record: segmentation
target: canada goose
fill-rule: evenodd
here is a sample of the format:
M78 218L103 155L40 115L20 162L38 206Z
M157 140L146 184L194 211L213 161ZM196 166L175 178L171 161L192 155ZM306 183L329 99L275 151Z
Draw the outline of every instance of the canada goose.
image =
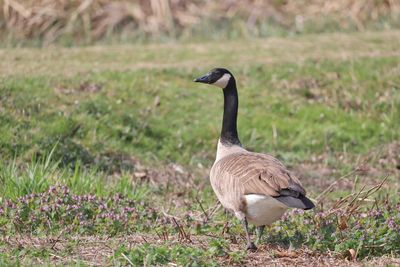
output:
M271 155L251 152L242 147L237 131L238 96L235 79L231 72L223 68L217 68L193 81L214 85L223 89L224 99L224 108L221 133L218 143L216 158L210 172L210 179L212 187L217 197L223 206L234 213L238 219L242 221L246 234L248 249L254 250L256 247L250 238L248 230L248 221L257 227L258 238L261 237L264 227L279 219L288 208L312 209L314 205L312 201L307 198L305 190L296 176L290 173L282 163Z

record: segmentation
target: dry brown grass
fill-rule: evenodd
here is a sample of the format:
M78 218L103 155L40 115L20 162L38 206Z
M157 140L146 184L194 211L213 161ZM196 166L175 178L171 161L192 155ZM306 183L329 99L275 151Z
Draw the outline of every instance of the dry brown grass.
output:
M115 1L104 0L2 0L0 3L2 9L0 16L0 31L21 39L42 38L46 44L51 43L63 35L71 36L76 40L96 40L116 31L124 35L139 32L151 35L157 35L161 33L169 35L175 35L186 31L206 20L213 21L217 26L220 21L233 18L239 18L244 22L247 29L254 30L254 26L265 21L272 21L280 26L302 30L306 21L320 21L327 16L344 29L354 24L359 30L363 30L368 21L377 21L383 17L397 20L400 15L400 0L345 0L325 1L321 0L303 1L292 0L284 1L263 1L257 0L235 1L226 0L222 1L198 0L185 1L181 0L153 0L149 1L137 0L133 1L119 0Z
M103 266L107 264L113 256L116 249L123 245L128 248L142 245L146 243L161 245L166 243L158 237L154 235L130 235L122 237L92 236L72 236L68 238L62 237L47 237L39 238L26 236L0 237L0 242L4 242L8 245L7 250L17 249L19 247L28 248L39 251L49 251L51 264L56 265L66 265L70 264L83 263L88 266ZM366 261L358 262L335 256L330 253L317 253L306 248L301 248L289 251L285 248L276 245L268 244L261 244L256 253L249 253L241 265L250 266L366 266L394 266L400 263L400 259L387 257L372 258ZM188 246L198 247L206 249L210 237L202 236L192 236L190 243L184 243ZM220 265L225 266L241 266L231 262L225 257L218 257L217 260ZM169 245L182 244L177 234L176 236L170 236ZM239 251L243 249L239 244L230 244L230 251ZM36 257L37 262L29 262L41 265L46 263ZM24 255L20 259L21 263L25 262ZM75 244L74 248L71 250L71 244ZM174 266L173 262L170 266Z
M204 235L198 236L191 236L189 241L181 240L179 235L168 236L168 241L164 240L157 235L145 234L136 234L116 237L102 236L80 236L76 235L68 237L64 236L33 237L28 235L8 237L0 236L0 242L7 244L6 248L0 250L0 252L8 253L19 248L29 249L33 251L46 251L50 255L49 259L52 265L69 265L79 263L83 263L88 266L103 266L109 264L113 257L116 250L120 247L132 248L143 245L147 243L159 246L168 244L170 246L181 244L206 250L209 242L213 237ZM361 261L350 260L328 252L326 253L316 252L304 247L291 250L276 244L272 244L265 243L259 245L257 252L252 253L248 253L241 264L232 263L228 257L215 257L215 260L222 266L337 266L395 266L400 264L400 259L392 257L377 257L371 258ZM244 248L239 244L232 244L228 247L230 251L240 251ZM35 262L29 261L30 265L31 263L42 265L47 263L36 257ZM21 255L19 259L22 264L26 263L25 261L28 256ZM170 266L174 266L173 262Z

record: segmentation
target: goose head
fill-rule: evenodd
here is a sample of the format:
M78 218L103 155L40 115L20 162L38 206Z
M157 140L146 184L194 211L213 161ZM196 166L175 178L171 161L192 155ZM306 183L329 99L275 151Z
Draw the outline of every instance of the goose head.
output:
M232 74L229 70L228 70L224 68L215 68L210 71L206 74L194 80L194 82L197 82L209 84L225 89L230 81L235 79L234 78Z

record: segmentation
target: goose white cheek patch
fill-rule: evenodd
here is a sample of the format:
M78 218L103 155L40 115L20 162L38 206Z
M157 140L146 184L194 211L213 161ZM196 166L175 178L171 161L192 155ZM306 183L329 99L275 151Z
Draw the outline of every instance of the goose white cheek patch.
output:
M231 77L231 75L227 73L225 73L222 77L212 84L219 87L223 89L226 87Z

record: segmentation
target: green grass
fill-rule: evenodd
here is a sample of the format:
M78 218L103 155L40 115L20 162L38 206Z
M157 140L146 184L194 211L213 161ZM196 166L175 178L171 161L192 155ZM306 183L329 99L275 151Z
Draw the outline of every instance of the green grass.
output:
M176 162L187 165L210 162L214 154L213 147L219 130L221 113L221 93L213 88L191 84L192 78L207 70L194 72L180 69L154 70L144 70L121 72L105 72L76 77L71 79L39 77L21 79L11 78L3 80L1 87L5 99L1 130L6 133L0 140L2 154L9 159L18 154L34 154L48 151L59 141L59 148L55 151L65 164L80 160L85 164L97 163L105 153L116 153L133 154L148 162L153 161ZM396 71L398 60L392 57L360 59L356 62L306 61L301 66L292 64L280 64L272 68L268 66L251 66L246 71L234 69L239 81L241 102L239 129L244 145L263 151L278 151L283 154L295 152L300 157L307 157L310 153L321 154L325 149L339 151L346 145L348 152L365 153L372 147L399 139L400 127L397 120L400 114L400 100L397 90L400 79ZM79 85L83 80L101 86L101 90L94 94L82 92ZM325 73L337 73L339 80L332 80L326 77ZM155 97L160 99L160 106L154 106ZM57 93L57 88L62 91L73 91L67 94ZM279 135L273 139L273 126Z
M225 45L220 43L104 47L0 50L3 59L0 66L0 265L62 264L77 265L103 264L116 265L164 265L171 262L180 265L218 265L268 262L275 257L272 251L294 247L302 256L312 251L320 255L331 251L337 261L351 249L355 250L360 261L386 255L394 259L399 257L400 238L395 224L399 225L399 196L400 81L399 34L393 31L376 33L310 35L295 38L229 42ZM238 81L240 99L239 132L243 144L251 150L273 153L299 174L311 197L315 199L334 181L339 180L332 192L322 196L318 210L284 219L268 230L260 245L261 259L243 250L244 238L240 224L220 210L213 213L216 199L205 177L214 159L222 112L222 95L219 89L192 83L193 79L215 66L225 66L232 70ZM380 191L362 200L355 198L365 184L368 189L387 176L387 180ZM350 198L334 210L334 202L351 194ZM355 168L360 170L344 178L337 179ZM358 208L349 213L355 202Z

